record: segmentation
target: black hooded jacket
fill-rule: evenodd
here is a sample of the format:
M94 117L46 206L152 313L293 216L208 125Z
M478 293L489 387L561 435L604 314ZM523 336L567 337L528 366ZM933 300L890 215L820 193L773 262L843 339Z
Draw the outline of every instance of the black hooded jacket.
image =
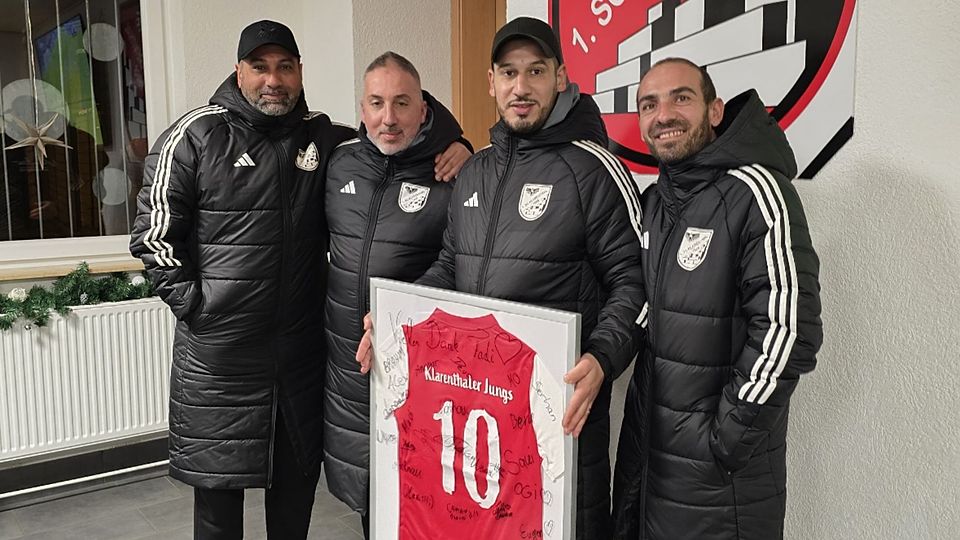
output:
M618 453L614 495L614 510L619 538L721 540L782 538L785 503L785 449L789 400L801 374L812 371L822 339L817 257L813 249L799 195L789 180L797 174L796 162L785 136L753 90L729 101L716 139L699 153L680 163L661 167L658 183L643 193L644 248L642 262L648 299L647 348L638 361L628 394Z
M138 198L138 212L132 232L131 252L142 260L159 295L177 318L170 394L170 475L192 485L207 488L241 488L270 486L275 426L279 408L303 470L315 470L322 456L321 397L323 370L321 305L325 288L326 225L323 216L323 177L328 156L337 144L356 135L354 129L332 125L327 115L309 112L302 96L292 112L280 117L265 116L245 100L232 73L205 106L189 112L161 135L145 162L145 182Z
M359 373L355 355L363 330L362 319L369 309L369 277L383 277L406 281L414 281L436 260L447 221L447 209L453 184L434 181L434 158L461 137L462 130L451 113L424 90L423 95L428 107L428 117L410 147L392 156L384 156L368 137L364 126L360 126L360 138L345 143L334 151L328 169L326 183L326 212L330 233L330 265L329 288L325 311L328 366L325 397L325 472L330 492L358 512L366 513L368 506L369 472L369 378Z
M581 349L596 356L607 377L579 439L577 538L610 538L609 459L609 404L611 383L627 366L635 354L636 324L644 299L639 261L639 196L627 170L606 148L607 138L595 101L572 86L560 96L544 128L530 135L513 135L501 121L491 129L492 146L478 152L462 169L452 197L441 257L417 283L581 313Z

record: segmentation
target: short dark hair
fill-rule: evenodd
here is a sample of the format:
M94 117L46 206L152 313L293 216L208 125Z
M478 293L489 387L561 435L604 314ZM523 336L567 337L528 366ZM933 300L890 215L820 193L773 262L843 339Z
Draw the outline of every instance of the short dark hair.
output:
M701 91L703 95L705 103L710 104L717 98L716 88L711 78L706 69L685 58L677 57L668 57L658 61L641 75L638 85L641 84L646 75L654 68L663 64L674 63L686 65L698 71L701 77Z
M373 60L367 67L364 73L366 75L376 69L385 67L392 62L398 67L412 76L418 84L421 84L420 76L416 68L408 59L397 53L392 51L386 51Z

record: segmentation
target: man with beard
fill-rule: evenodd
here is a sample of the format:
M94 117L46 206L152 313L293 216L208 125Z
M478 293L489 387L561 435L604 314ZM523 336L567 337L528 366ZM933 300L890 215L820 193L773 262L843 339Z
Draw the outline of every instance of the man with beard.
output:
M330 283L325 312L325 328L327 339L327 372L325 392L325 468L329 491L361 514L364 531L368 537L369 442L369 379L357 372L354 358L363 330L362 318L369 309L369 277L374 276L413 282L438 258L453 184L434 182L434 155L461 139L462 129L449 111L421 87L419 74L411 62L395 52L386 52L371 62L364 75L359 138L345 143L335 150L329 164L326 183L326 213L330 234Z
M556 34L545 22L521 17L505 24L494 37L491 68L488 73L490 95L495 98L501 120L491 128L491 146L478 152L463 168L452 195L447 226L439 259L416 283L581 313L582 355L576 366L565 375L565 382L576 386L562 422L566 432L579 437L576 516L576 532L578 539L610 538L609 402L612 381L626 368L636 352L634 340L644 301L639 262L639 198L628 172L605 148L608 139L597 106L590 96L580 94L576 85L569 83ZM369 368L369 332L364 337L357 355L364 372Z
M817 261L798 194L789 180L797 174L795 159L783 132L753 90L722 103L706 70L684 59L668 58L657 63L641 77L637 98L641 135L661 166L657 183L643 193L644 244L642 265L649 302L646 349L638 358L628 394L616 465L614 507L618 539L782 539L786 492L785 447L790 397L801 374L812 371L822 339Z
M242 538L244 488L265 488L267 537L285 539L306 538L322 458L323 356L322 308L326 287L328 235L323 213L324 174L331 151L340 143L356 136L354 129L333 124L325 114L309 112L302 91L302 68L298 47L290 29L274 21L258 21L242 30L235 69L220 86L207 106L190 111L161 135L145 163L145 181L138 198L138 214L132 231L131 252L141 258L158 293L177 318L170 392L170 475L194 487L194 535L196 539Z

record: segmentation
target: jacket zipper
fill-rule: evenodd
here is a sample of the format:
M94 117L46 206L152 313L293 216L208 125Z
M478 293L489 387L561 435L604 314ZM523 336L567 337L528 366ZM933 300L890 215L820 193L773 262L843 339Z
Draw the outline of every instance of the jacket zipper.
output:
M672 222L665 237L666 241L662 244L656 271L657 276L654 289L654 294L649 306L648 325L648 339L651 345L652 355L655 355L655 332L657 308L667 254L672 241L672 236L680 220L680 216L670 216L670 212L664 208L665 213L672 218ZM641 472L640 524L640 537L645 539L646 507L646 501L649 465L649 455L650 449L649 436L651 416L650 412L654 390L652 379L647 385L643 407L644 414L648 416L646 420L647 433L643 435L642 451L643 457L643 464ZM654 366L650 366L648 374L652 374Z
M282 217L282 252L280 264L280 270L279 295L277 299L277 313L276 322L278 332L282 327L283 322L282 317L287 279L286 274L288 266L290 245L287 239L292 230L291 206L289 180L286 173L287 159L286 151L280 143L273 142L277 155L279 163L280 191L281 200L280 209Z
M274 141L273 144L276 150L279 164L279 170L281 198L280 209L282 217L282 250L280 266L279 294L276 314L276 335L281 331L283 323L283 306L286 293L286 273L288 265L290 247L287 239L292 228L291 210L292 204L289 193L289 180L286 173L287 155L283 145ZM276 441L278 399L279 401L279 359L280 355L279 342L275 334L274 341L275 352L273 365L274 371L274 379L271 408L271 427L267 465L267 487L272 486L274 458Z
M510 141L508 155L508 162L504 170L503 176L499 178L491 211L480 270L478 275L477 294L482 296L485 292L486 276L492 254L501 207L506 184L510 177L514 166L517 149L517 139L514 137L510 137Z
M388 156L385 160L385 170L384 175L374 192L368 209L367 224L363 241L359 270L358 318L362 328L362 321L368 310L367 306L369 301L369 286L368 281L369 277L368 264L374 236L378 220L380 206L385 192L393 178L394 168L392 161Z

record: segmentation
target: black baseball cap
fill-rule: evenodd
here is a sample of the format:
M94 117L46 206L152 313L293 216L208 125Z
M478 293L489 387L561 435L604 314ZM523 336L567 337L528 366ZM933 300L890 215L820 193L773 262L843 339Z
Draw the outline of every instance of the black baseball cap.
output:
M299 59L300 55L293 33L288 27L278 22L267 20L262 20L248 25L241 33L238 46L238 62L249 56L258 47L269 44L274 44L282 47L291 53Z
M491 55L491 62L496 63L500 49L508 42L515 39L528 39L537 43L547 58L556 58L559 64L563 64L561 49L558 38L552 28L545 22L539 19L528 17L519 17L508 22L498 30L493 40Z

